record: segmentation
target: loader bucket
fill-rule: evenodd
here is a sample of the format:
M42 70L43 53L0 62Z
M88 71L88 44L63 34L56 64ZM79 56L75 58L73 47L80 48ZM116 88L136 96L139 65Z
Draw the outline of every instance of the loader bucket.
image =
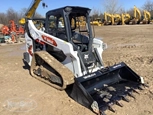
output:
M70 96L76 101L82 105L92 110L96 113L99 114L101 111L102 113L100 114L104 115L104 111L107 109L111 110L111 111L115 112L115 111L112 106L114 104L118 105L122 107L123 105L118 101L123 100L129 102L128 96L135 98L133 94L132 95L133 92L138 93L140 93L136 90L141 89L143 89L144 84L142 82L142 77L141 77L138 75L123 62L113 66L104 68L95 72L91 74L86 75L78 78L75 78L75 83L73 84L73 88L71 93Z

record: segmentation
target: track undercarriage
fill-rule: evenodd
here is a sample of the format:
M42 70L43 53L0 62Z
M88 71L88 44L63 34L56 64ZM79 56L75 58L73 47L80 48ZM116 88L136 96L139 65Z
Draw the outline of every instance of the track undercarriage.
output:
M34 55L31 66L30 71L31 75L36 78L57 89L62 90L66 89L66 86L71 84L74 83L74 76L72 72L62 64L58 61L55 58L45 51L38 51L40 52L35 52Z

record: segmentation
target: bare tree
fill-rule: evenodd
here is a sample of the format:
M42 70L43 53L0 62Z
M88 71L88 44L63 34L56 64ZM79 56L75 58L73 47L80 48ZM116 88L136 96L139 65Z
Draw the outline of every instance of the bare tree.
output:
M122 6L119 11L120 14L125 13L126 13L126 11Z
M105 18L104 17L103 13L100 13L99 18L101 19Z
M40 13L36 12L35 11L34 18L43 18L43 17Z
M101 11L95 8L93 8L91 12L91 16L94 21L96 18L99 18L100 12Z
M153 10L153 2L150 0L146 0L146 1L142 7L144 10L151 11Z
M22 8L19 13L20 14L20 18L26 17L25 16L25 14L27 10L27 8Z
M21 18L25 17L25 13L26 14L28 9L26 8L22 8L20 12L20 18ZM42 18L43 17L40 13L36 12L35 11L34 16L31 17L38 18Z
M8 25L9 24L9 20L15 20L13 21L17 24L19 24L19 21L20 19L25 17L25 14L27 10L26 8L21 9L20 11L16 11L12 8L10 8L5 12L7 13L0 13L0 24ZM36 18L42 18L43 16L37 12L36 12L34 16Z
M102 4L104 11L105 11L111 14L120 13L122 10L123 9L121 4L120 4L119 0L102 0Z
M151 16L152 19L153 17L153 1L149 0L146 0L146 1L142 7L143 10L146 10L150 12Z
M9 20L14 20L17 24L18 20L18 15L19 17L18 12L17 13L14 9L10 8L9 8L6 13L0 13L0 23L7 25L9 22Z
M134 11L133 8L130 8L129 11L128 9L126 13L130 14L130 15L132 19L134 15Z
M0 24L2 24L6 25L8 22L7 23L7 18L5 13L0 13Z
M14 22L17 23L18 23L19 17L19 16L18 12L11 8L9 8L6 13L7 19L7 21L12 20L16 21Z

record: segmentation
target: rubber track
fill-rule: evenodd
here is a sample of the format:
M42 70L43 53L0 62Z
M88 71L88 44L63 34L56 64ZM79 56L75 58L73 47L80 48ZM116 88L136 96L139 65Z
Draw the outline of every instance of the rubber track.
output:
M34 53L31 65L30 72L32 76L41 81L44 82L49 85L59 90L63 90L66 89L67 85L73 84L74 82L74 74L65 66L52 56L47 52L45 51L38 51ZM62 78L63 83L62 86L57 85L52 83L49 81L42 78L38 76L33 73L33 70L36 66L36 56L38 56L42 59L51 67L59 73Z

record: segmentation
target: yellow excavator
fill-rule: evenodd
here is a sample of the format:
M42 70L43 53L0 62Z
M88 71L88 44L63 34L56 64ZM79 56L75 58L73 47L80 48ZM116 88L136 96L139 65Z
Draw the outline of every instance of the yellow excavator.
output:
M120 25L121 23L121 15L119 14L115 14L113 15L114 17L114 25Z
M78 28L79 26L82 27L86 25L85 19L86 20L83 16L82 16L81 16L77 18L76 25ZM72 24L73 26L74 24L74 20Z
M131 18L130 14L126 13L122 13L124 14L121 14L121 19L122 17L121 21L122 19L122 25L129 24Z
M31 6L27 11L25 14L25 17L20 19L19 22L20 24L24 25L26 21L26 19L28 19L32 18L35 13L36 10L39 4L42 0L34 0ZM48 6L44 3L42 3L43 8L44 7L46 7Z
M141 13L139 9L135 6L134 7L134 13L133 18L130 22L129 24L140 24L141 20Z
M104 15L104 25L114 25L114 16L111 14L105 12Z
M146 10L144 10L143 13L144 13L143 17L144 17L142 21L143 24L150 24L151 22L150 23L151 19L151 15L150 12L149 12Z

